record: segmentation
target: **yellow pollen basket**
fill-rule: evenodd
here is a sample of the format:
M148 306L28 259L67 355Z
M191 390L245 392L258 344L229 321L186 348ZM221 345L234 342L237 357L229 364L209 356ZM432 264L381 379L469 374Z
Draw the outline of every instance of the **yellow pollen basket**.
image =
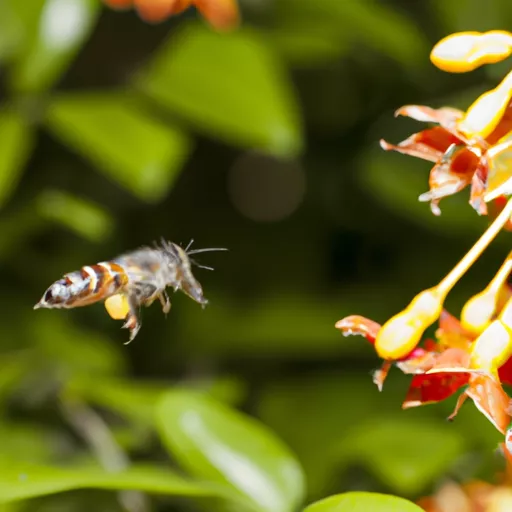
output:
M124 320L127 316L130 310L130 307L126 295L122 294L116 294L106 299L104 304L107 311L110 317L116 320Z

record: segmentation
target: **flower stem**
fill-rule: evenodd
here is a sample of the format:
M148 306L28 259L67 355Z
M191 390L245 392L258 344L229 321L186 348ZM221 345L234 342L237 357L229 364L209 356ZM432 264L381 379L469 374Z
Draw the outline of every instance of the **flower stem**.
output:
M437 288L438 293L444 297L449 293L452 288L484 251L495 238L512 216L512 197L498 216L480 238L452 270L447 275L439 284Z

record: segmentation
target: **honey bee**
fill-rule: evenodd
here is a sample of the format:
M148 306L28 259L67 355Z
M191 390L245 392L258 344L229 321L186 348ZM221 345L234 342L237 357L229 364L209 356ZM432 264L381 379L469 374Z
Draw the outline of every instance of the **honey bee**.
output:
M140 310L141 306L149 306L158 299L165 315L170 311L171 303L166 288L171 287L176 291L181 290L204 308L208 302L204 296L202 287L192 273L192 264L211 271L213 268L201 265L189 257L194 254L213 251L225 251L225 248L209 248L190 250L193 240L184 248L172 242L161 239L160 244L155 243L153 247L145 246L122 255L114 259L83 267L79 270L66 274L49 287L34 308L72 308L86 306L103 300L108 313L114 319L125 320L123 327L130 330L129 344L135 338L141 327Z

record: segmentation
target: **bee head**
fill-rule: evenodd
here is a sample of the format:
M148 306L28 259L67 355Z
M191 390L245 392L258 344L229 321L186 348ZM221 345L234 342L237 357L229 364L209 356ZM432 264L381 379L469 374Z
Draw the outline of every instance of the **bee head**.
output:
M186 248L183 248L177 244L162 239L161 243L164 250L171 260L171 265L175 266L176 272L176 282L175 289L180 289L192 299L204 307L209 302L204 296L202 286L193 275L192 270L193 265L203 269L213 270L213 268L202 265L193 260L190 255L203 252L224 251L228 249L222 248L209 248L190 250L193 240L188 244Z

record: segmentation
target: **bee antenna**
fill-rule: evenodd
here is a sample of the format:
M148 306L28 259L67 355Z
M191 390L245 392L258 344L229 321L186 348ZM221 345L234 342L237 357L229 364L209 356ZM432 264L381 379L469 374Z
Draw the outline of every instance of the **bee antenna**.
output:
M192 245L194 241L194 239L191 239L187 246L186 245L185 252L188 252L189 249Z
M196 261L192 259L190 259L190 261L191 263L199 268L205 269L208 270L213 271L214 269L213 267L207 266L200 264Z
M205 248L201 249L198 249L190 251L186 251L188 255L206 252L223 251L228 251L228 249L226 248Z

